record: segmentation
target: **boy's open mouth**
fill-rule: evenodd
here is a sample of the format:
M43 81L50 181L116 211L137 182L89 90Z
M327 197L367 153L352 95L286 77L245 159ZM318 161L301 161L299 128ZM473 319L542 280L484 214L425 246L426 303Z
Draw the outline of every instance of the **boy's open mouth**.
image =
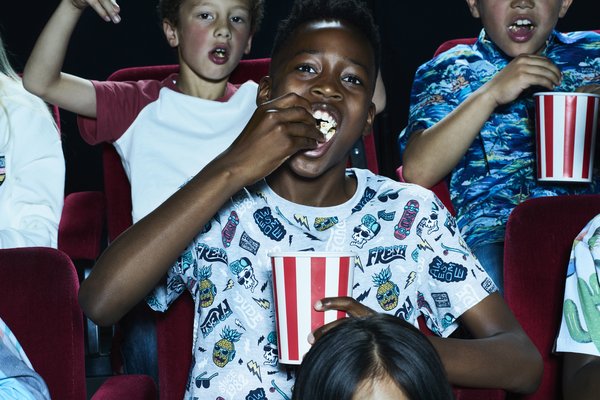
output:
M323 133L326 143L335 135L337 128L337 122L331 114L326 111L322 110L316 110L313 115L317 123L316 125L319 130Z
M227 50L224 48L216 48L213 52L214 55L218 58L225 58L227 53Z
M528 19L518 19L510 25L508 26L509 32L510 30L513 34L522 35L526 34L533 30L535 26L534 25L532 21Z

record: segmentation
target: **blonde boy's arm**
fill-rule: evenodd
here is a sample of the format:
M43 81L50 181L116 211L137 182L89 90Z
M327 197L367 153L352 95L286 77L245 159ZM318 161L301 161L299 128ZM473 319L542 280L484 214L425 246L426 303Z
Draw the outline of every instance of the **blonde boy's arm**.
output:
M48 102L75 113L92 118L96 116L96 93L91 81L72 75L61 72L69 41L75 27L84 9L88 4L92 7L105 19L104 15L108 15L106 11L102 12L107 7L112 7L113 15L112 20L118 23L118 14L114 14L118 7L107 1L89 0L85 2L76 2L69 0L63 0L59 5L41 33L37 41L25 67L23 77L23 83L26 89L42 98Z
M523 55L515 58L491 80L477 90L447 116L430 128L412 133L403 156L403 176L406 181L416 183L426 187L431 187L450 173L464 155L496 107L512 102L525 90L533 86L540 86L551 90L560 83L560 71L551 61L542 56Z

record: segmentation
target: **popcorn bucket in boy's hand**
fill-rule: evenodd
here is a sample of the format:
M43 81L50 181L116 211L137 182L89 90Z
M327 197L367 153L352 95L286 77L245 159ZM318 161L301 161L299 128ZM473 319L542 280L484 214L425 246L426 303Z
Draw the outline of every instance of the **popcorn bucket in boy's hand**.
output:
M308 336L310 332L327 323L347 316L345 312L336 310L320 311L315 311L313 306L316 301L326 297L352 296L353 272L356 254L348 252L343 253L327 252L283 252L270 254L272 265L274 298L275 302L279 355L279 362L285 364L300 364L303 357L309 349Z
M598 110L600 95L580 93L541 92L535 94L536 123L537 179L541 181L591 182L598 116Z

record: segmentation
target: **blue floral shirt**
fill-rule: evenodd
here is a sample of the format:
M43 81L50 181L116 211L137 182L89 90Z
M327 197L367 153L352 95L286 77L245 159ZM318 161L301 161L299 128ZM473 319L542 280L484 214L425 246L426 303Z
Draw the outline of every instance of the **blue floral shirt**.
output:
M529 91L510 104L497 108L484 125L480 133L448 178L451 198L457 214L457 223L468 245L472 247L504 240L505 224L512 209L527 198L544 196L598 192L599 175L595 169L593 184L550 184L537 182L535 174L534 108L532 95L533 91ZM482 30L475 45L459 45L443 53L421 66L416 73L411 95L411 104L407 128L400 135L398 141L401 153L405 150L408 139L413 132L431 127L446 116L470 95L494 77L496 73L512 61L495 46ZM555 31L551 35L543 54L554 62L562 71L563 79L556 91L571 92L585 84L600 84L600 34L589 32L560 33Z

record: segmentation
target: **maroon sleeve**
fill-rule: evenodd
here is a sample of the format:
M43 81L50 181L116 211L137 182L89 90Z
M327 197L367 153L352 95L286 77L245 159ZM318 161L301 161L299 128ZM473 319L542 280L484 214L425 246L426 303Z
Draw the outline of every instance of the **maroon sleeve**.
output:
M97 114L96 119L78 116L78 125L81 136L87 143L92 145L104 142L113 142L120 138L137 117L139 113L144 107L158 98L161 82L153 80L146 80L142 81L128 81L124 82L110 81L92 81L96 92Z

